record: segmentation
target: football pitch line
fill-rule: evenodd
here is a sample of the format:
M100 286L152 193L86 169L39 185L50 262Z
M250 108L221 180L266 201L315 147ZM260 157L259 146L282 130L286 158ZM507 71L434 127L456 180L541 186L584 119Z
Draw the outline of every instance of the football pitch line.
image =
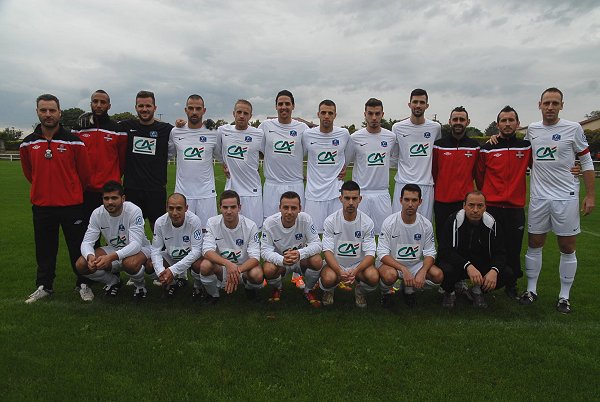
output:
M593 232L585 230L582 230L582 233L588 234L593 236L596 237L600 237L600 234L598 233Z

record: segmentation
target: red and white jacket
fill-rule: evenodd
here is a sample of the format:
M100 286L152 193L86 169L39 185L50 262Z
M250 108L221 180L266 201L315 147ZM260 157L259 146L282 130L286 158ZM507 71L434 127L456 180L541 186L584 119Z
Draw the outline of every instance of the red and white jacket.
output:
M480 147L477 141L464 135L461 139L457 140L452 135L435 141L433 151L433 157L432 174L434 178L435 188L435 201L449 203L463 201L467 193L473 191L474 185L475 168L478 157Z

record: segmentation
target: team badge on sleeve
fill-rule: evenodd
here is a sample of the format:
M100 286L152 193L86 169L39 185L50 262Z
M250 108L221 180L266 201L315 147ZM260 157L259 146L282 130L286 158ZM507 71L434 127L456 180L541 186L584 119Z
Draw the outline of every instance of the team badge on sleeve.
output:
M142 216L137 216L135 219L135 224L139 226L143 226L144 225L144 221Z
M257 233L259 232L255 233L254 238L254 242L257 243L259 242L259 233Z
M195 230L197 231L194 231L193 235L196 240L201 240L202 236L202 234L200 230Z

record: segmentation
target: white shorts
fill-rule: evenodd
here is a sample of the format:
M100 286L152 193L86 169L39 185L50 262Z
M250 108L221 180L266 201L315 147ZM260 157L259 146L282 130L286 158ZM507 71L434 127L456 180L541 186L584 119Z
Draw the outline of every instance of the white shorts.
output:
M262 196L240 196L241 208L240 213L244 216L250 219L255 222L259 230L262 228L263 218L263 201Z
M306 200L306 205L304 211L310 215L313 221L315 228L320 235L324 232L324 222L327 217L332 214L336 211L342 208L342 204L338 198L333 199L324 201Z
M216 196L212 197L200 199L188 199L188 210L192 212L200 218L202 224L202 228L206 230L206 223L209 218L217 215Z
M414 277L418 272L423 266L423 263L422 262L412 265L405 265L409 271ZM439 286L439 284L437 284L431 281L426 279L425 283L425 287L431 288L429 287ZM401 271L397 270L396 269L397 278L402 280L403 279L403 275ZM379 259L379 265L376 267L379 269L381 265L381 261Z
M284 192L293 191L299 195L301 200L301 206L304 207L304 182L288 183L275 183L265 181L263 188L263 218L265 218L279 212L280 197Z
M114 273L121 272L122 268L121 264L122 260L117 260L112 262L112 267L111 271ZM141 252L145 255L147 259L151 259L151 246L146 246L142 247ZM118 251L116 248L106 245L108 246L104 246L100 247L107 255L112 253Z
M392 214L392 207L390 195L387 191L384 193L366 193L362 194L362 200L358 208L372 219L374 223L374 230L375 234L380 234L382 224L385 219Z
M431 223L433 217L434 195L434 185L425 185L417 184L421 188L422 198L422 204L418 207L418 212L427 218ZM400 183L396 182L395 185L392 207L393 213L400 212L402 208L400 201L401 189L408 183Z
M528 214L528 232L534 234L541 234L548 233L551 229L557 236L571 236L579 234L581 230L580 226L579 203L577 199L567 200L548 200L531 198L529 203Z
M161 250L161 255L164 261L163 262L163 269L164 267L164 262L165 260L169 267L170 266L174 265L176 262L170 255L166 250L162 251ZM187 279L187 269L186 272L180 275L176 275L175 277Z

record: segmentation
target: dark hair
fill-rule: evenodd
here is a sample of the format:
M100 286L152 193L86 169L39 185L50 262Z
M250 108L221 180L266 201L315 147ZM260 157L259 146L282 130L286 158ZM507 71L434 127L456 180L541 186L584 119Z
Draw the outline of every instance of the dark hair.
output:
M411 101L414 96L425 96L426 98L426 102L428 102L428 95L426 90L420 88L416 88L418 89L415 89L411 92L409 100Z
M275 104L277 104L278 100L278 98L282 96L286 96L290 98L292 105L295 105L295 102L293 94L288 90L284 90L286 89L279 91L276 97L276 101Z
M335 111L336 107L336 103L329 99L325 99L319 103L318 108L320 111L320 107L323 105L328 106L333 106Z
M253 106L252 105L248 100L244 99L239 99L235 102L234 107L234 112L236 107L239 104L243 104L247 105L251 108L251 112L253 110Z
M465 196L463 203L466 204L467 199L469 195L480 195L484 197L484 201L486 200L485 196L482 191L477 190L473 190L475 191L468 192Z
M497 121L495 122L499 123L501 113L508 113L513 112L515 115L517 121L519 121L519 120L518 114L515 109L508 105L507 105L498 113L497 117Z
M224 199L226 199L235 198L238 206L241 205L240 197L239 196L237 192L233 190L226 190L221 193L220 197L219 206L222 206L222 203Z
M343 193L343 191L359 191L359 195L360 193L360 186L354 181L350 180L343 183L340 190L340 193Z
M409 184L404 185L402 189L401 190L401 198L402 198L405 192L405 191L416 192L418 193L418 198L421 199L422 197L422 192L420 186L419 186L416 184L409 183Z
M186 101L186 106L187 104L187 103L190 99L195 100L201 100L203 103L204 106L204 100L200 95L196 94L193 94L189 96Z
M36 109L39 104L40 101L52 101L56 102L58 108L60 111L60 104L59 99L55 96L51 94L43 94L39 96L38 96L36 100Z
M301 203L301 199L298 193L297 193L293 191L285 191L280 197L280 205L284 198L285 199L298 199L299 203Z
M183 194L175 192L176 193L171 194L167 199L167 204L170 199L178 197L182 198L184 200L184 204L187 205L187 198Z
M462 106L457 106L452 110L450 115L450 119L452 118L452 114L455 112L462 112L466 113L466 117L468 121L468 113L466 109Z
M116 191L118 191L119 195L124 195L124 189L121 183L117 181L112 180L105 183L102 188L102 193L108 193Z
M141 90L136 95L136 101L140 98L151 98L153 102L154 105L155 103L155 97L154 93L149 91Z
M545 93L546 94L548 92L553 92L558 93L560 94L561 102L563 101L563 95L562 91L555 87L550 87L543 91L541 95L540 100L541 101Z
M91 96L92 99L93 97L93 95L97 93L105 94L107 96L109 104L110 102L110 97L106 91L101 89L97 89L99 90L94 91Z
M383 104L381 100L374 98L370 98L365 104L365 109L366 111L367 107L379 107L379 106L383 108Z

